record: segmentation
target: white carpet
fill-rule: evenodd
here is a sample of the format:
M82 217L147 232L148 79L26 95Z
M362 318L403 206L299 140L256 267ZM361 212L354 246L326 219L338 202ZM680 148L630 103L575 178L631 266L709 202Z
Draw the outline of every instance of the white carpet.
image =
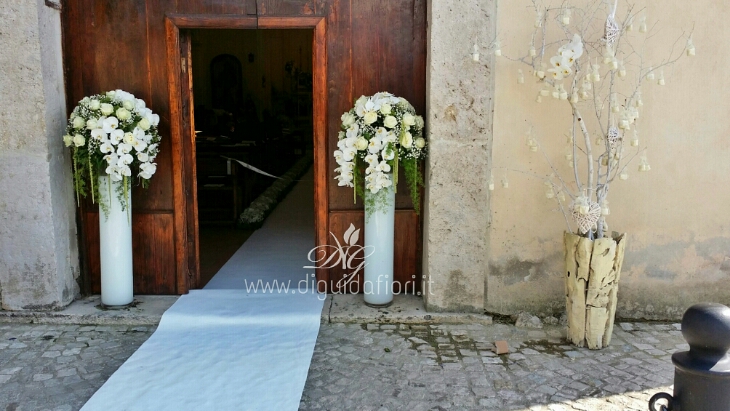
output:
M307 254L314 244L312 172L310 171L270 216L262 228L252 235L203 290L195 290L183 296L164 314L157 330L112 376L83 407L84 411L147 410L231 410L282 411L298 409L318 332L324 297L313 292L311 272L307 272L301 267L308 265ZM250 285L271 284L274 280L289 287L288 292L254 292ZM299 281L309 279L307 288L297 289Z

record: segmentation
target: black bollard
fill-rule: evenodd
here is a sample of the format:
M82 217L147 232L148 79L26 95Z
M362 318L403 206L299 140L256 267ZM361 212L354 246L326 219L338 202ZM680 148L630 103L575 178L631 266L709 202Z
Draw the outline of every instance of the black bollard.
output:
M649 411L730 411L730 308L721 304L711 303L702 303L690 307L685 313L682 320L682 333L691 350L673 354L672 359L675 366L674 392L672 396L666 393L658 393L649 400ZM668 402L667 406L657 404L662 398Z

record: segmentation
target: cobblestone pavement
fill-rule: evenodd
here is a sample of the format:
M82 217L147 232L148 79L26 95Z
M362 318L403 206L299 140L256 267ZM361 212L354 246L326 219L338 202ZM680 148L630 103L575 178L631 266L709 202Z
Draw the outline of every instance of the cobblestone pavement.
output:
M152 333L155 327L143 326L95 326L0 324L0 411L52 410L57 411L77 411L109 377Z
M611 347L601 351L591 351L566 345L559 327L532 330L503 325L417 325L327 324L322 325L299 410L409 410L578 410L593 411L616 410L646 410L648 398L655 392L668 389L673 373L669 354L679 349L687 349L676 324L639 324L617 325ZM0 411L51 410L78 410L104 382L154 331L154 327L39 325L0 324ZM491 350L494 340L509 340L511 354L497 357Z
M601 351L578 349L565 343L561 329L556 327L539 330L528 330L505 325L421 325L333 324L322 326L299 410L536 410L584 410L588 411L621 410L647 410L648 400L655 392L668 389L674 375L670 354L680 349L688 349L681 336L678 325L640 324L617 325L611 346ZM511 350L509 355L497 356L491 350L495 340L508 340Z

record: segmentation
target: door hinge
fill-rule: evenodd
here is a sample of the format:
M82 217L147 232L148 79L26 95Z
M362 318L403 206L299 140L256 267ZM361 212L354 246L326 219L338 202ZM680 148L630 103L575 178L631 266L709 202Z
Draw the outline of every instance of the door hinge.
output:
M182 57L184 58L181 58L181 69L182 73L186 73L186 58Z

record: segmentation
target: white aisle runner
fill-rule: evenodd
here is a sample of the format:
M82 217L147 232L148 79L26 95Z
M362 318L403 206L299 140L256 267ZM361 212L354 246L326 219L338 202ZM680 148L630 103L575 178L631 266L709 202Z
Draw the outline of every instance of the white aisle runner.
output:
M83 411L202 410L231 410L282 411L298 409L318 332L324 296L313 293L312 276L299 290L298 283L307 278L303 266L308 265L307 254L314 245L313 192L311 170L269 217L264 226L250 237L203 290L195 290L183 296L164 314L156 331L111 377L83 407ZM277 287L290 286L288 292L264 292L247 287L269 284Z

